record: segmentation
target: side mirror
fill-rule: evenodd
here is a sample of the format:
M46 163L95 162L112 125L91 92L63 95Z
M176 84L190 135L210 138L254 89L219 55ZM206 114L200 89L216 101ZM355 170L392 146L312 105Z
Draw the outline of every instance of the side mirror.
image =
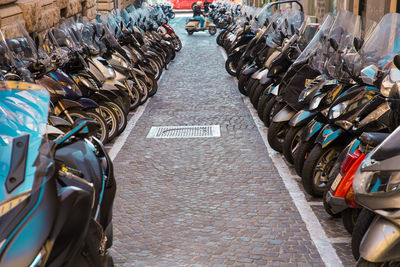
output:
M400 69L400 55L396 55L393 60L393 62L397 69Z
M353 41L354 46L357 52L358 51L359 51L363 45L364 41L361 39L357 37L355 37Z
M293 24L291 24L290 27L291 33L292 35L296 33L297 34L296 30Z
M336 51L338 50L339 46L336 40L331 38L330 37L329 41L332 48Z
M118 32L118 28L116 26L114 33L115 37L116 36Z
M285 26L285 28L288 29L289 25L288 21L287 20L287 19L284 20Z
M370 85L374 85L375 80L376 81L378 74L379 71L377 67L373 65L370 65L361 70L360 76L361 76L362 81L366 84Z
M256 19L254 20L258 22L258 17L253 18Z
M251 16L250 14L250 20L254 19L253 18L252 14Z
M275 31L277 28L277 26L275 22L272 23L272 27Z

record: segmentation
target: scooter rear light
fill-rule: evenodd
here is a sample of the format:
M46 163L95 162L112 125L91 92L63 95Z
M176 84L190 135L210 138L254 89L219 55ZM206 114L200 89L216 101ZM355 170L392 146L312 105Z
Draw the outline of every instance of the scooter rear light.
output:
M347 155L340 168L340 173L343 177L346 173L361 154L362 153L358 150L357 149L354 153L350 153Z
M353 208L357 208L358 206L356 202L355 203L354 192L353 186L351 186L348 191L345 197L345 200L349 207Z
M365 157L365 154L361 154L358 158L353 161L353 164L349 165L348 169L345 173L345 174L341 180L335 192L334 191L334 196L337 197L345 198L349 191L352 187L352 183L356 172L358 168L361 164Z

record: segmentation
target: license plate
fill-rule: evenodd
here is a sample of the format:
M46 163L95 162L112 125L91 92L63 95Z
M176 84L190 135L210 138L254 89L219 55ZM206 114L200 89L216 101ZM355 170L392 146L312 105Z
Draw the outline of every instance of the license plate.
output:
M338 174L331 186L331 190L333 191L337 191L336 190L342 178L342 175Z

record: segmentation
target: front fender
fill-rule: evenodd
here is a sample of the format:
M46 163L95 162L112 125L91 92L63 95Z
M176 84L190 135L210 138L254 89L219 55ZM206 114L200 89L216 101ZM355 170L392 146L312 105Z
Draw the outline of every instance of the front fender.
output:
M400 228L392 222L378 215L373 221L364 236L362 241L360 245L360 257L370 262L383 262L398 261L400 253Z
M311 120L306 127L306 128L302 134L301 139L304 142L308 142L315 137L316 137L319 132L323 129L324 126L325 125L315 120Z
M288 121L296 114L294 110L288 105L287 105L275 115L273 119L273 122L283 122Z
M250 67L250 66L246 68L242 73L242 74L246 75L250 75L254 73L258 70L256 67Z
M240 46L239 46L235 48L229 53L228 57L237 57L241 55L245 49L246 45L242 45Z
M258 72L253 73L252 78L255 79L260 80L262 76L263 77L267 72L268 74L268 70L267 68L263 68L257 71Z
M338 127L334 125L327 124L320 132L316 140L316 143L320 144L322 148L325 148L335 140L341 136L345 131L341 128Z
M270 84L273 82L272 79L268 78L268 76L264 74L262 78L261 76L260 83L261 85Z
M144 77L145 76L147 75L142 71L136 68L132 68L132 71L137 74Z
M88 98L81 98L77 101L83 106L84 109L94 108L98 108L99 107L97 103L93 100Z
M74 108L83 109L83 106L79 103L75 101L66 99L61 99L56 106L54 111L57 116L58 116L64 112L64 110L68 110ZM60 109L59 105L63 107L63 109Z
M314 112L305 110L300 110L302 111L297 112L292 118L289 123L290 126L293 127L303 126L310 122L315 116L316 114L315 110Z
M109 98L105 95L100 92L95 92L95 93L91 95L91 99L92 99L98 103L103 102L107 102L111 101L110 98Z

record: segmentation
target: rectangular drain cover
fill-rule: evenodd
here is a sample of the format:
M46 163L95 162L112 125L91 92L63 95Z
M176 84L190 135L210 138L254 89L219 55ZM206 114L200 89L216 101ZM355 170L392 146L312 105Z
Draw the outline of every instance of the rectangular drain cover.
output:
M147 138L189 138L212 137L220 137L220 125L207 125L203 126L168 126L154 127L156 126L151 127L149 134L148 133Z

